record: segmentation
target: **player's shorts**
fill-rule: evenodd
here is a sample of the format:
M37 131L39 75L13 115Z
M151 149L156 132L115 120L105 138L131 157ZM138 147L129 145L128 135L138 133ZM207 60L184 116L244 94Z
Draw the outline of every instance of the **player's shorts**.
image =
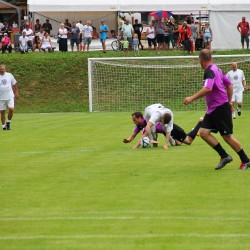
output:
M225 135L229 135L233 134L233 125L232 118L231 107L229 103L226 103L218 107L210 114L206 114L204 118L202 123L201 128L207 129L215 131L219 131L219 132L222 136Z
M243 99L243 91L241 90L239 91L234 91L232 97L232 102L236 102L234 101L241 103L242 103Z
M84 45L87 45L85 44L90 45L91 44L92 38L90 37L84 37Z
M0 100L0 110L3 111L1 110L6 110L8 108L14 108L14 98L7 100Z
M186 139L187 135L183 129L177 125L175 124L173 124L173 131L172 129L171 134L172 138L181 142L182 142Z

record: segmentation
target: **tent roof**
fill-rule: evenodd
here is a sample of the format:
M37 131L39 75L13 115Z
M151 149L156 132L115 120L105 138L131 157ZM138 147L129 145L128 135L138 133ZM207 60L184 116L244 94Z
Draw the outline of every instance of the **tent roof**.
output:
M0 0L0 10L3 9L14 9L12 8L17 9L21 9L17 6L2 0Z
M184 0L155 0L151 1L139 0L70 0L72 1L64 0L42 0L28 0L27 4L30 12L44 12L63 11L67 11L71 12L76 11L121 11L125 12L134 11L132 12L154 11L160 10L179 11L183 10L187 11L202 10L207 10L208 6L208 0L193 0L189 2L185 2Z
M250 11L250 0L237 0L237 4L234 0L194 0L190 1L180 0L153 0L149 1L145 0L69 0L71 1L65 0L27 0L28 7L30 12L55 12L53 11L62 12L91 11L111 11L134 12L155 11L159 10L176 11L204 11L208 10L219 11Z

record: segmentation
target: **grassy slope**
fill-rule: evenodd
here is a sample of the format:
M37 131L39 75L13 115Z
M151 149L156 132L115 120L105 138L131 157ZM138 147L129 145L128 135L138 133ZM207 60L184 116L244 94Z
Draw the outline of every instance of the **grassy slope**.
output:
M14 53L1 55L0 62L7 65L7 70L15 76L19 84L20 94L20 99L17 105L16 112L69 112L88 111L88 92L87 57L112 57L123 56L123 52L115 52L111 51L106 54L100 52L78 53L73 53L69 52L64 54L58 52L49 54L50 53L31 53L24 55ZM215 54L238 54L244 52L240 50L234 51L224 51L218 52ZM183 52L179 51L170 51L163 53L164 56L169 55L183 55ZM149 56L148 51L141 51L139 56Z
M250 248L249 211L250 207L249 194L249 171L238 171L239 160L236 154L221 141L228 151L234 158L234 162L220 171L212 170L219 160L216 154L198 137L192 146L171 147L166 151L160 148L131 150L132 144L122 144L122 139L131 133L132 124L129 113L68 113L56 114L17 114L13 123L13 130L1 132L1 146L0 191L0 240L1 250L17 249L34 250L52 249L57 250L72 249L101 250L145 250L174 249L197 250L203 249L212 250L245 250ZM244 131L248 124L249 111L245 111L242 116L234 121L236 135L249 154L250 150L248 137ZM197 112L175 112L175 121L188 131L203 113ZM163 144L163 137L159 136L160 143Z

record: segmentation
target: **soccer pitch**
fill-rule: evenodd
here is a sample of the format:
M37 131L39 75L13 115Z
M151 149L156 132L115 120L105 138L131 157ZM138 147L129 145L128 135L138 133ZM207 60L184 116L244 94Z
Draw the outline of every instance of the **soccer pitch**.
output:
M191 146L170 147L167 151L161 148L164 140L163 136L159 135L160 146L155 148L131 150L134 143L123 144L122 139L131 135L133 126L130 113L52 113L50 114L14 114L11 131L0 131L1 150L0 185L0 250L7 250L45 250L83 249L90 250L173 250L177 249L194 250L208 249L243 250L250 249L250 188L250 169L246 171L239 171L240 160L236 153L218 137L222 144L235 160L220 171L213 170L219 160L217 154L198 137ZM250 111L243 110L242 116L234 120L234 134L242 143L246 152L250 155L249 130L249 121ZM176 123L188 132L196 123L203 112L180 112L174 112Z

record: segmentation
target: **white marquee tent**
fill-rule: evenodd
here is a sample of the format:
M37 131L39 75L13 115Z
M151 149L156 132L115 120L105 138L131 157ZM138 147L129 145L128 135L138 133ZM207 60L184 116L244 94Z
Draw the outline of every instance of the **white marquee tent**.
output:
M212 29L214 38L212 45L213 49L240 49L241 47L239 31L237 31L236 27L242 16L245 16L248 21L250 21L250 0L237 0L237 2L232 0L194 0L190 1L180 0L154 0L152 1L140 0L70 0L72 1L65 0L28 0L28 8L29 12L40 14L46 16L53 16L57 20L64 21L60 20L60 16L72 16L76 19L83 15L87 18L90 18L91 14L98 18L98 16L109 16L108 19L109 25L112 21L114 27L116 24L116 12L141 12L162 10L173 11L183 11L191 13L195 11L209 11L210 19L210 25ZM112 18L111 17L110 13L114 14Z

